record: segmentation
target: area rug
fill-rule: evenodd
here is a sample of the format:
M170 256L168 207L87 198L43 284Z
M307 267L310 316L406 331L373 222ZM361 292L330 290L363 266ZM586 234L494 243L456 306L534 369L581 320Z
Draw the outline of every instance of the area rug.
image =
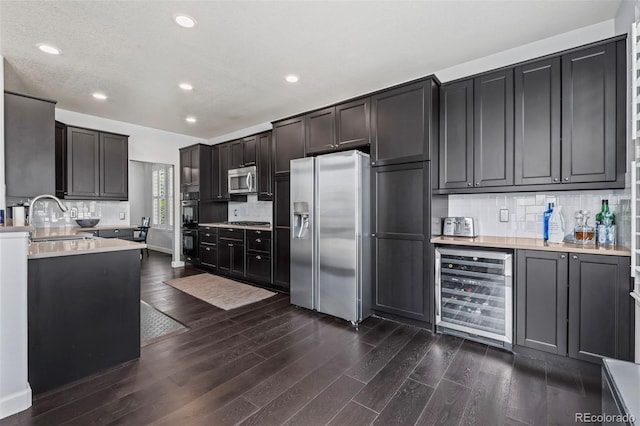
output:
M140 323L141 329L140 338L142 346L167 335L188 330L185 326L172 318L154 308L145 302L141 300L140 311Z
M249 304L274 296L276 293L211 274L204 273L165 281L165 283L224 310L228 310L240 307Z

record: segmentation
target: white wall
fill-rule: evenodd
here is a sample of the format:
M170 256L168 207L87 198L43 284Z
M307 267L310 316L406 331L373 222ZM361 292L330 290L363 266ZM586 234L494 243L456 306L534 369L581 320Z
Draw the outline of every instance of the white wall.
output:
M180 218L180 200L179 191L180 185L179 148L199 143L207 143L207 140L117 121L79 113L56 108L56 119L66 124L102 130L129 135L129 160L157 163L170 164L174 166L174 183L175 193L174 218ZM180 227L176 226L174 230L173 259L173 266L180 266Z
M3 95L0 98L0 209L6 209L6 194L5 179L4 140L4 66L4 58L0 54L0 91Z

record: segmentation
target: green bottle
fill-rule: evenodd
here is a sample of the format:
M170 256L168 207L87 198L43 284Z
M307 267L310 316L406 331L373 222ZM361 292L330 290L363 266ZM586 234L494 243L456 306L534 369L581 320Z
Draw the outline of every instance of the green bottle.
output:
M608 210L608 200L603 199L601 203L602 203L601 210L597 213L595 218L596 224L596 230L598 226L602 224L603 217L604 215L605 209Z

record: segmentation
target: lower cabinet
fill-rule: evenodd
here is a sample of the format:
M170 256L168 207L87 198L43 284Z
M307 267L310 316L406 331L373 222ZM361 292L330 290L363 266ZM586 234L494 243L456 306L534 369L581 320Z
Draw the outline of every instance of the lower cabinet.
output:
M112 229L107 229L93 230L89 232L96 237L103 238L115 238L132 241L134 237L134 230L129 228L114 228Z
M217 269L218 265L218 248L214 245L209 245L201 244L199 252L200 254L200 259L201 265L203 265L213 269Z
M246 258L246 277L249 279L264 283L269 283L271 280L271 259L268 255L257 253L247 253Z
M244 246L244 242L240 240L231 239L219 237L218 266L219 270L233 276L244 277L245 271Z
M561 355L568 355L573 358L599 363L603 356L626 360L632 360L633 313L629 294L632 285L629 275L630 259L626 257L540 251L517 250L516 306L516 344Z

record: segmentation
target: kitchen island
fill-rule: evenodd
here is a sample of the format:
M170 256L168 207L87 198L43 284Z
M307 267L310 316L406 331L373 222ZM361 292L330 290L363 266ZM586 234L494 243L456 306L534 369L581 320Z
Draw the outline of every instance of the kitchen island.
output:
M60 240L33 242L29 245L28 264L28 346L29 358L28 362L29 382L34 393L40 393L138 357L140 353L140 263L139 250L147 245L116 239L105 239L89 236L85 239Z

